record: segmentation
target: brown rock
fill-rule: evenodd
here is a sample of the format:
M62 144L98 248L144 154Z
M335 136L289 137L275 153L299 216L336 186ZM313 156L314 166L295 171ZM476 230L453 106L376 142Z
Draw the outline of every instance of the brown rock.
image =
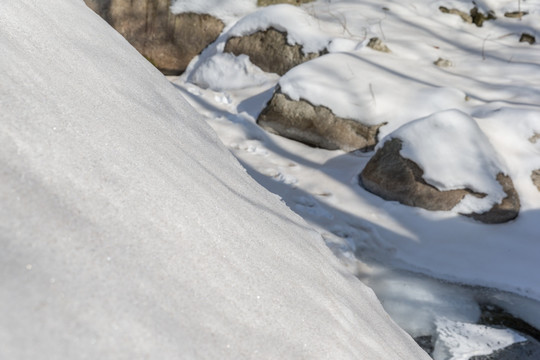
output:
M260 31L250 35L241 37L233 37L228 40L224 50L235 55L245 54L249 56L251 62L267 72L275 73L282 75L295 66L322 55L325 52L303 54L301 45L291 45L287 43L287 34L279 31L273 28L270 28L264 31Z
M223 29L224 25L221 21L209 15L193 14L183 14L175 15L169 12L170 0L85 0L88 6L95 11L120 33L144 56L161 71L165 74L179 74L183 72L193 57L199 54L203 49L217 38Z
M257 122L260 126L273 133L314 146L332 150L339 149L347 151L372 148L376 144L378 130L383 124L372 126L365 125L355 120L341 118L333 114L331 110L323 106L315 106L304 100L294 101L277 89L269 103L259 116Z
M382 40L377 37L374 37L370 39L367 45L368 47L373 49L374 50L382 52L389 53L391 52L389 48L382 42Z
M530 44L531 45L535 44L536 41L534 36L526 33L522 33L520 37L519 42L526 42Z
M487 212L479 214L474 213L474 214L467 215L481 222L491 224L503 223L514 219L519 215L520 203L519 197L513 185L513 183L510 177L499 172L496 179L502 186L504 191L507 195L500 204L496 204Z
M468 194L484 198L485 194L476 193L468 189L441 191L424 181L422 169L414 162L401 156L402 141L398 139L392 139L384 144L369 161L359 177L362 185L365 189L387 200L398 201L403 204L435 211L440 210L447 211L453 208ZM497 177L507 195L505 199L487 212L480 214L472 214L466 215L485 223L502 223L513 219L518 216L520 205L518 196L509 177L500 173Z

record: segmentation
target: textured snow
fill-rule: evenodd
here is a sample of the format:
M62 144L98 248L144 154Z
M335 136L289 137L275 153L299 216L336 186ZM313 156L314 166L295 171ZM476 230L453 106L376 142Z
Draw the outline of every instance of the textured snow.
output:
M202 118L181 97L179 92L123 39L80 1L21 0L0 2L0 106L0 244L0 359L91 359L252 358L313 358L428 359L412 340L388 318L371 290L359 282L336 260L320 238L299 216L292 213L280 199L255 183L221 143Z

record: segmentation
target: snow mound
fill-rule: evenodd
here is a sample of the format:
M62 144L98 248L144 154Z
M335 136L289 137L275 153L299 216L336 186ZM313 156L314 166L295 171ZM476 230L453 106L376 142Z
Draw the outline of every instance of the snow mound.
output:
M179 95L175 88L119 35L80 1L0 1L0 68L0 204L0 319L0 359L40 358L57 359L105 358L130 358L168 359L181 357L202 359L299 358L428 359L412 340L387 317L371 290L347 273L308 225L274 196L256 184L220 142L202 118Z
M232 90L236 90L250 87L259 86L271 81L275 81L273 76L264 72L259 68L251 63L248 56L244 55L236 56L229 53L218 53L203 63L194 71L190 74L189 81L205 89L209 88L215 91Z
M283 76L279 82L282 92L294 100L304 99L313 104L328 107L338 116L355 120L367 125L372 125L388 122L387 126L381 128L381 134L385 134L407 122L446 109L463 107L465 100L465 94L457 89L432 86L420 82L404 81L420 69L413 69L405 75L391 70L385 71L380 63L387 60L388 54L368 54L374 50L366 49L355 53L341 53L329 54L295 67Z
M482 212L488 211L494 204L500 203L506 195L496 177L498 173L507 173L506 168L488 139L477 124L475 120L468 115L458 110L447 110L411 122L403 126L389 135L378 144L377 149L391 138L398 138L404 141L400 155L413 161L420 166L424 172L423 177L426 182L443 191L468 188L478 193L487 194L482 199L468 194L453 210L461 213Z

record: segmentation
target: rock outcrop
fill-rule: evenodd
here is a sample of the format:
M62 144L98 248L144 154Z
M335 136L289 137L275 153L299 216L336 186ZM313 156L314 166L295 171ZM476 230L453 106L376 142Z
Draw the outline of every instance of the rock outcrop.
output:
M85 0L88 6L101 16L122 35L144 56L155 66L166 75L176 75L182 73L192 59L217 38L225 26L222 21L209 15L189 13L174 15L169 10L170 0Z
M383 124L373 126L365 125L355 120L342 118L333 114L331 110L323 106L316 106L304 100L294 101L284 94L278 88L268 104L258 117L257 123L266 130L288 138L302 142L312 146L319 147L331 150L339 149L350 151L361 149L365 150L371 148L376 144L378 130Z
M452 209L468 194L483 198L485 194L476 193L468 189L441 191L426 182L423 178L423 171L416 163L401 156L402 140L395 138L388 141L375 153L359 176L361 183L365 189L387 200L398 201L403 204L435 211L440 210L447 211ZM485 223L501 223L509 221L517 217L519 212L520 206L519 198L513 186L512 180L507 176L499 173L496 180L502 185L507 197L503 199L502 203L494 205L489 211L481 214L468 214L466 215Z
M235 55L245 54L249 56L251 62L265 71L283 75L293 67L322 55L324 52L303 54L302 46L297 44L293 45L288 44L287 39L287 34L272 28L266 30L256 32L250 35L239 37L231 37L227 42L224 51L232 53Z

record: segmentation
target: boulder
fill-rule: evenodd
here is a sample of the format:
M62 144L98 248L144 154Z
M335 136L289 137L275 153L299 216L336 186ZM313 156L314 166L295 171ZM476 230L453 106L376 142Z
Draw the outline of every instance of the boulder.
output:
M357 121L336 116L329 108L322 106L316 106L304 100L294 101L284 94L278 88L268 104L263 110L257 119L257 123L266 130L294 140L302 142L312 146L319 147L331 150L340 149L347 151L351 151L360 149L365 150L372 148L376 143L378 130L383 124L373 126L365 125Z
M186 13L175 15L170 12L170 0L85 0L86 4L102 17L121 34L144 56L155 66L166 75L177 75L183 72L191 60L218 37L224 27L223 21L209 15L202 14Z
M476 193L468 189L461 189L445 191L441 191L426 182L423 178L423 170L414 162L401 156L402 140L395 138L388 141L375 153L359 176L360 182L365 189L381 197L386 200L397 201L405 205L419 207L429 210L435 211L439 210L448 211L453 208L468 194L483 198L485 194ZM520 204L518 196L509 177L499 172L496 180L502 185L507 197L499 204L494 205L489 211L481 214L466 214L476 220L486 223L502 223L516 218L519 212Z
M283 75L292 68L298 65L321 55L326 52L312 53L304 54L301 44L290 45L287 40L287 34L272 28L266 30L256 32L250 35L238 37L232 37L227 41L224 51L238 55L245 54L249 56L251 62L265 71Z

